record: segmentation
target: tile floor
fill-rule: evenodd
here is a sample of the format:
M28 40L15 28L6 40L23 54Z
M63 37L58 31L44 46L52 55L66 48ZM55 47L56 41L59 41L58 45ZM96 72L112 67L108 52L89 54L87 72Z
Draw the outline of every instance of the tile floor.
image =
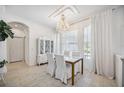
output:
M3 87L69 87L73 86L71 84L71 80L68 80L68 84L66 85L60 82L62 81L58 80L55 80L57 79L53 78L48 74L47 73L47 65L35 66L29 66L27 65L23 62L19 62L15 63L7 64L8 71L5 77L5 82L6 80L5 85L1 80L0 82L0 86ZM79 73L75 78L75 85L72 87L116 87L116 85L115 80L110 80L102 76L95 75L94 73L89 72L86 70L84 70L84 74L82 75Z

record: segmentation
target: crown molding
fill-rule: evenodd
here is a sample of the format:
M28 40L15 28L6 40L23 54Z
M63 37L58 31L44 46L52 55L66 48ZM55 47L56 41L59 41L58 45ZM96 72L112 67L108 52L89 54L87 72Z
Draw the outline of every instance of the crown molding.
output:
M79 14L80 13L78 9L77 10L76 6L72 5L66 5L68 6L61 5L63 6L59 6L61 7L57 9L47 17L51 17L49 18L53 17L54 18L55 17L62 14L63 13L67 10L69 10L74 14Z

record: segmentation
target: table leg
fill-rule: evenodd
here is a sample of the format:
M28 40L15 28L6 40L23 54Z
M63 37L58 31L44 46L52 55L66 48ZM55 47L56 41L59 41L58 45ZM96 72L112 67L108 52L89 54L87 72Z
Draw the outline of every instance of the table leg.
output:
M83 58L81 61L81 74L83 74Z
M74 64L72 64L72 85L74 85Z

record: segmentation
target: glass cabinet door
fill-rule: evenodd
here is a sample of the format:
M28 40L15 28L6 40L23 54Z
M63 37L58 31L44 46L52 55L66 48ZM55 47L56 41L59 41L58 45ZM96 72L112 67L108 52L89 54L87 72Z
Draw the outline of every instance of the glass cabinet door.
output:
M42 40L40 40L40 54L44 54L44 41Z
M51 53L53 53L54 47L53 49L54 45L53 41L51 41L51 42Z
M45 53L50 53L50 40L46 40L45 43Z

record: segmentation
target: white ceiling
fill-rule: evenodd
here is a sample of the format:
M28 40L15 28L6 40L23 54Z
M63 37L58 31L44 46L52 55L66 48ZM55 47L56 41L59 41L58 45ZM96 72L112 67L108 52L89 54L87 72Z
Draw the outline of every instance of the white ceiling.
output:
M56 26L56 20L54 20L49 17L48 16L50 15L59 8L62 6L58 5L20 5L22 6L16 5L8 5L7 7L6 5L7 12L8 12L15 15L19 16L28 20L32 20L31 21L39 23L45 25L49 27L55 28ZM110 6L106 5L107 6L99 5L76 5L76 7L79 12L80 13L76 16L75 16L68 21L71 22L71 23L90 15L91 14L97 11L99 11L108 7L112 7L114 6ZM68 15L67 18L65 19L68 19Z

